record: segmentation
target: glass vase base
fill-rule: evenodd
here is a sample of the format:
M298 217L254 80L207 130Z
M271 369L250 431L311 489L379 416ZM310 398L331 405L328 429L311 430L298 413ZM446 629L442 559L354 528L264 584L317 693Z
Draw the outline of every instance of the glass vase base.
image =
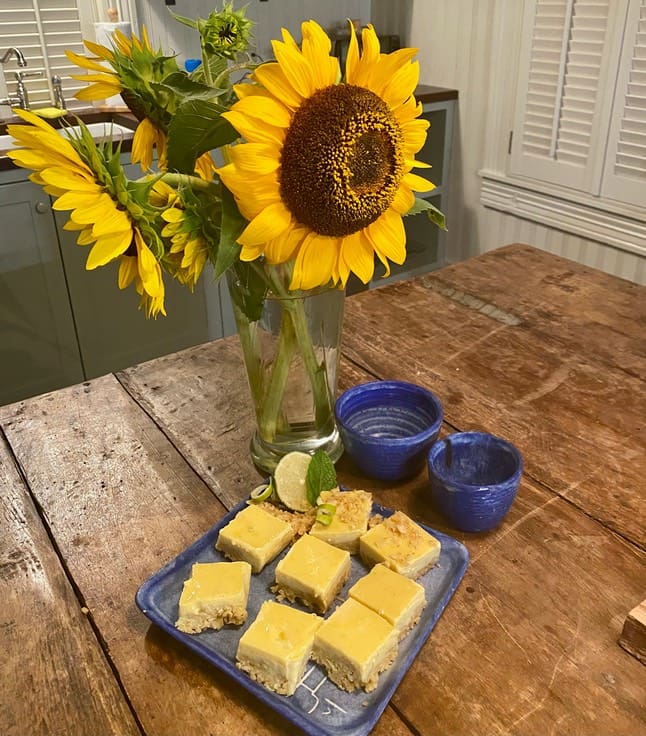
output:
M343 453L344 448L336 426L334 430L330 435L323 437L294 438L290 441L286 441L279 444L271 444L264 442L256 431L250 442L251 458L257 468L268 474L273 474L277 464L282 457L290 452L297 451L312 454L319 449L324 449L334 464L340 458Z

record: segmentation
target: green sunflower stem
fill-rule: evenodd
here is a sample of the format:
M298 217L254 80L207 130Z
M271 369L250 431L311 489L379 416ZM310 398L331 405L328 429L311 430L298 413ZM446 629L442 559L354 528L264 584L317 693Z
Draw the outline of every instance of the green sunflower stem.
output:
M284 413L284 401L287 390L304 391L304 386L290 386L293 362L298 354L302 363L307 382L311 388L316 426L329 424L332 414L332 400L328 386L325 361L319 361L309 328L304 299L308 294L290 292L291 264L276 267L253 261L250 266L264 281L280 307L280 323L274 355L270 366L263 362L257 322L253 322L238 310L238 331L245 357L260 432L265 441L272 442L284 431L289 431L289 425Z
M164 172L159 178L167 184L175 188L189 188L195 190L209 191L217 189L217 184L213 182L209 182L204 180L199 177L192 175L173 172ZM147 176L137 180L141 182L148 181Z
M280 298L283 311L278 350L272 370L272 377L269 384L263 424L270 430L278 426L278 417L283 400L290 363L296 347L301 355L313 394L315 413L317 423L323 423L330 416L332 409L325 371L325 365L318 361L308 326L303 297L289 293L289 282L291 278L291 264L284 264L283 269L267 266L265 271L269 280L269 285L274 294ZM289 329L289 342L283 343L283 335ZM290 348L283 351L280 344L288 344Z
M275 359L272 368L269 381L266 388L265 396L259 416L259 422L263 436L274 440L278 432L281 421L283 396L287 387L290 366L296 347L295 337L292 320L288 313L284 312L281 319L281 324Z

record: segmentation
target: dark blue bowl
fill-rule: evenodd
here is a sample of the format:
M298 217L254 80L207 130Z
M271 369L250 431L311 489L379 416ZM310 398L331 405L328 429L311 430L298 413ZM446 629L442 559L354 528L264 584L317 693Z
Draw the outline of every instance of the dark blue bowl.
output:
M431 492L435 506L453 526L463 531L476 532L491 530L501 522L511 506L516 496L523 468L523 461L520 452L509 442L491 434L480 432L465 432L450 435L435 443L428 453L428 469Z
M377 381L356 386L344 392L336 402L335 413L338 427L345 449L360 470L370 477L385 480L399 480L414 474L423 467L428 449L437 438L443 419L442 405L434 394L421 386L401 381Z

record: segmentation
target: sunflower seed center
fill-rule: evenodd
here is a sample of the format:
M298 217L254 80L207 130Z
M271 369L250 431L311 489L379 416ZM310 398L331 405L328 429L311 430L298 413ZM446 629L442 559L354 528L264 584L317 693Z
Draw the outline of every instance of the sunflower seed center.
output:
M282 151L279 176L281 197L298 222L323 235L342 237L361 230L374 221L391 206L404 172L403 137L401 130L386 104L378 95L362 87L342 83L318 91L304 102L296 112L287 133Z

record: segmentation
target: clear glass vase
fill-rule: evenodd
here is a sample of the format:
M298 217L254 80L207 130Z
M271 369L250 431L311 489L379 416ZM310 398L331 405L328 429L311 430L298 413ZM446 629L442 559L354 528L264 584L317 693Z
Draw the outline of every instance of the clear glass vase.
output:
M289 283L288 276L280 267L263 266L270 283L282 288L268 289L255 310L248 307L245 289L234 269L227 274L237 328L244 356L248 381L256 418L256 429L250 443L251 456L256 466L265 472L271 473L282 456L291 451L313 452L322 447L335 462L343 450L334 415L345 293L337 289L320 289L307 292L290 292L283 286Z

